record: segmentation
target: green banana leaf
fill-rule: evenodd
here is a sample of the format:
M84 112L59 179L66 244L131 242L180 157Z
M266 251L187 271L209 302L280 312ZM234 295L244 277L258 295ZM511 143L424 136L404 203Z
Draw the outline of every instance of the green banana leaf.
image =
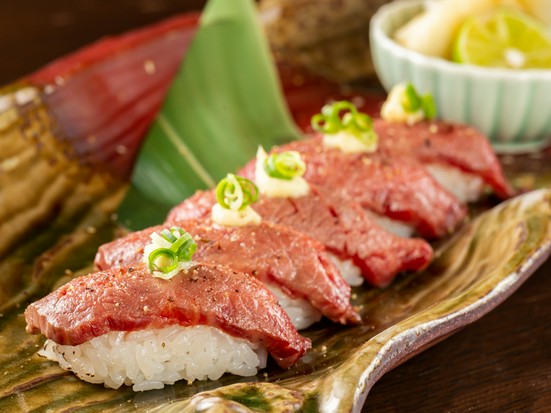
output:
M163 107L142 147L133 176L131 188L119 211L121 222L134 229L149 226L163 221L169 208L192 194L195 190L214 186L219 179L243 165L253 157L259 144L268 147L298 138L299 133L289 114L282 95L269 49L256 18L254 4L251 0L210 0L203 13L199 30L175 80L170 89Z

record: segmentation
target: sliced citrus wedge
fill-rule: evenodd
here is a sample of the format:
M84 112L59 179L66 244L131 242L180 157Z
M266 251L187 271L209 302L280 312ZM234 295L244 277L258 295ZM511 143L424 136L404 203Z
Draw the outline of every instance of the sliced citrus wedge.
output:
M544 25L537 20L519 11L512 9L499 9L487 15L469 17L460 27L453 47L453 60L460 63L491 67L499 67L516 69L537 68L551 68L551 36Z

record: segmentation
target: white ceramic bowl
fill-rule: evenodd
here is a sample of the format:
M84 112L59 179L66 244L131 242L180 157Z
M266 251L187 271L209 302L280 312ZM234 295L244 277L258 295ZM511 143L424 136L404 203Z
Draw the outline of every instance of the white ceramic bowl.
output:
M398 82L411 81L420 92L433 94L440 118L448 121L470 124L487 134L495 148L499 152L521 152L537 150L549 143L551 139L551 70L515 70L486 68L459 64L442 59L426 56L402 47L391 38L394 31L423 10L423 0L402 0L390 3L380 8L370 21L370 39L372 58L378 76L384 87L388 90Z

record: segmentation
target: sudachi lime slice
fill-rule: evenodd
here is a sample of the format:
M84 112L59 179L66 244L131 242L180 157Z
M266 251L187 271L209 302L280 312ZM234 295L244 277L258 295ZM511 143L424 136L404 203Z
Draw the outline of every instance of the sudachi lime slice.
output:
M519 11L511 9L499 9L487 15L470 17L461 25L454 44L453 55L453 60L460 63L491 67L500 67L517 69L536 68L551 68L551 36L543 24L529 16Z

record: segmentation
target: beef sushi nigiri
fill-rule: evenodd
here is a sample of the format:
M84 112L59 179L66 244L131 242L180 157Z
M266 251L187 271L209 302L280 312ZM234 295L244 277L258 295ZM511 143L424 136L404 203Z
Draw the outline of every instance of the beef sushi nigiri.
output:
M350 303L350 288L344 280L321 244L303 234L286 227L262 221L255 225L235 226L223 226L215 224L209 218L203 221L191 220L177 223L180 227L191 235L197 244L197 249L194 256L198 261L216 264L222 264L235 270L249 274L260 280L280 299L280 303L287 312L296 327L302 329L319 320L321 313L336 322L344 324L360 322L359 316ZM99 270L103 270L116 265L128 265L142 261L147 245L168 231L176 231L168 226L158 226L130 234L100 247L96 256L95 263ZM167 240L159 239L160 243L167 244Z
M499 198L506 199L514 195L514 191L509 184L503 174L500 164L487 139L479 132L468 126L435 121L428 122L424 121L412 125L396 122L388 122L382 119L377 119L374 123L380 139L381 149L384 153L414 156L424 164L429 172L439 183L463 202L472 202L478 199L486 186L490 187Z
M432 113L426 114L427 109L421 103L431 95L420 97L412 84L397 84L391 91L381 110L381 118L374 119L374 128L379 138L380 151L388 155L409 156L414 157L424 164L429 172L439 183L463 202L476 201L481 195L486 186L491 188L496 195L503 199L513 196L515 192L505 177L498 159L493 150L488 139L480 132L470 126L445 122L432 119Z
M320 136L315 136L308 139L293 142L273 149L275 153L294 151L300 153L306 165L305 180L314 185L320 190L340 198L343 202L360 204L363 208L379 217L384 217L403 224L425 237L431 238L440 237L453 231L466 218L466 208L452 195L441 187L419 162L409 157L388 156L378 153L347 153L335 148L327 147ZM240 172L249 179L254 179L254 160ZM386 220L379 220L383 225Z
M283 192L278 197L274 194L261 196L253 206L255 211L265 220L290 227L319 241L333 254L341 269L341 273L351 285L359 285L362 281L362 275L373 285L380 287L388 285L398 272L409 270L421 270L429 264L432 257L432 250L429 244L421 239L408 239L399 237L382 229L357 205L351 202L343 202L330 194L318 192L315 186L306 184L297 192L294 187ZM217 200L215 191L200 191L173 209L168 216L167 223L177 224L190 218L201 219L208 219ZM294 181L276 182L280 190L287 185L294 185ZM259 185L261 191L266 189L265 185Z
M198 263L193 263L188 267L179 270L169 279L157 278L144 263L129 267L114 267L108 270L76 278L28 307L25 312L28 333L42 333L48 339L39 354L60 363L62 368L72 371L81 379L94 383L104 383L106 387L117 388L123 384L130 385L137 391L159 388L181 379L189 380L217 379L226 372L244 376L254 375L266 362L267 351L283 369L293 365L311 346L310 341L300 336L279 304L276 297L254 278L222 266Z

